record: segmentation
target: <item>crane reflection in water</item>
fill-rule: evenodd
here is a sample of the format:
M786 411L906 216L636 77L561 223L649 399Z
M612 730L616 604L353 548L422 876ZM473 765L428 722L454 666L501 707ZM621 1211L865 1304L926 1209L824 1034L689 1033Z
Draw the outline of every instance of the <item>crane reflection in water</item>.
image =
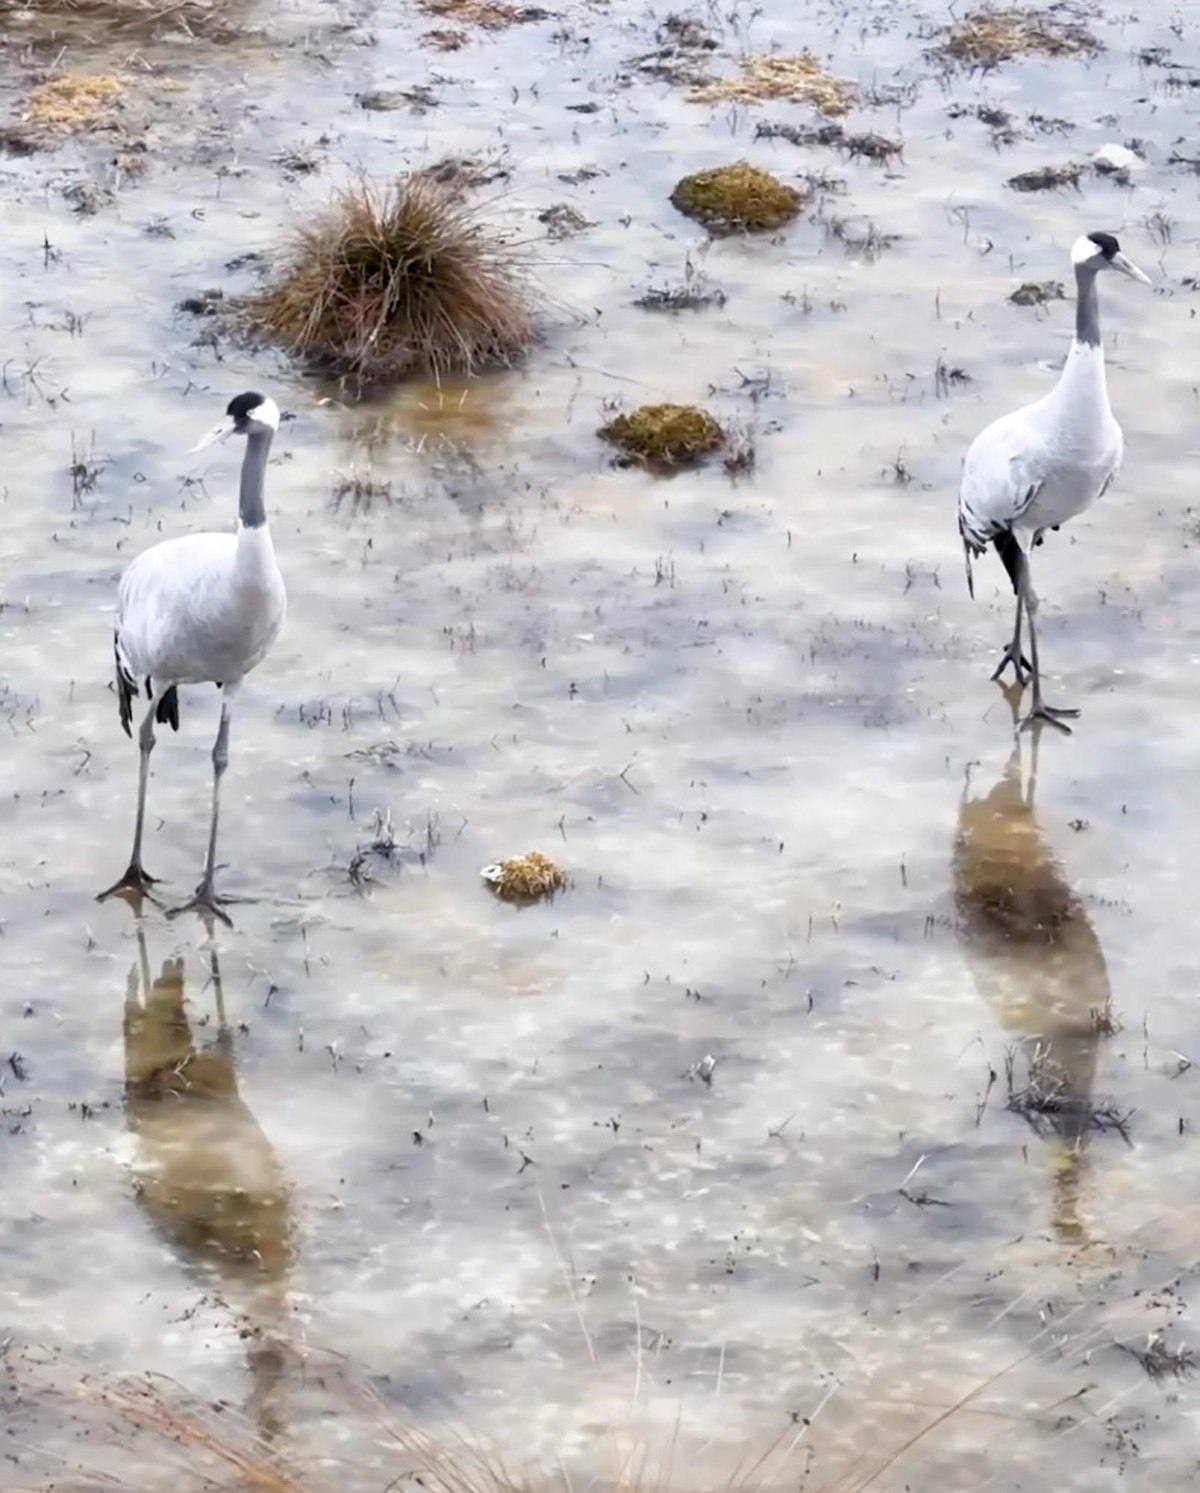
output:
M1121 1115L1093 1096L1098 1052L1112 1025L1110 980L1104 953L1083 901L1073 889L1035 810L1039 730L1018 734L1004 770L986 794L971 794L970 769L960 802L953 857L953 875L958 934L979 992L999 1025L1019 1036L1008 1058L1009 1106L1053 1142L1054 1232L1062 1242L1080 1246L1092 1242L1080 1212L1089 1138L1096 1129L1124 1130ZM1021 755L1028 744L1029 770L1026 781ZM1025 1084L1017 1075L1023 1058ZM1008 690L1010 706L1017 691Z
M263 1437L272 1438L282 1430L280 1402L287 1360L287 1290L293 1255L291 1193L275 1150L239 1093L232 1034L227 1021L218 954L209 936L208 982L215 1005L216 1028L210 1039L198 1041L187 1010L184 959L167 958L153 979L143 924L138 920L138 960L130 973L124 1010L124 1107L128 1128L136 1140L137 1198L144 1213L186 1268L198 1275L232 1313L245 1340L250 1393L247 1411Z

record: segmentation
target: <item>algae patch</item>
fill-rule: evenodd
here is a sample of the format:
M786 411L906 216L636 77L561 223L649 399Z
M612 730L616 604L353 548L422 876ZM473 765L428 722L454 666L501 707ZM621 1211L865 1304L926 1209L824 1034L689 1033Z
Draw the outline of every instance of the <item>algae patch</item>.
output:
M631 412L617 416L599 429L598 435L617 446L628 460L641 462L651 467L670 468L692 463L720 449L726 443L726 434L721 425L707 411L695 406L666 403L639 407Z
M798 215L806 199L800 191L744 161L684 176L676 185L669 199L681 213L698 221L714 233L729 233L741 231L768 231L780 228Z

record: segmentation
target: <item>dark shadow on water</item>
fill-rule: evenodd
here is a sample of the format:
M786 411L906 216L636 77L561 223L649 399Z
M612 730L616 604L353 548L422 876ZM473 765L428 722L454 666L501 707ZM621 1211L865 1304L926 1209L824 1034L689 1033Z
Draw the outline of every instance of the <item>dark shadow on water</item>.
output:
M282 1431L281 1400L287 1361L287 1288L294 1250L290 1189L272 1145L239 1094L233 1036L228 1024L218 954L210 938L206 984L193 995L214 1001L216 1026L208 1040L198 1040L189 1014L183 957L167 958L152 978L144 925L138 921L138 960L129 974L124 1011L124 1103L127 1125L137 1141L138 1203L158 1234L235 1316L235 1329L244 1337L250 1389L247 1411L265 1439Z
M1055 1188L1053 1226L1059 1240L1077 1247L1092 1242L1079 1207L1087 1176L1087 1145L1099 1115L1093 1093L1099 1047L1110 1019L1111 989L1104 953L1083 902L1073 890L1035 811L1039 733L1019 733L1003 772L986 794L972 794L969 774L960 803L953 857L953 877L958 933L979 991L999 1025L1019 1035L1021 1051L1012 1054L1009 1105L1050 1141Z

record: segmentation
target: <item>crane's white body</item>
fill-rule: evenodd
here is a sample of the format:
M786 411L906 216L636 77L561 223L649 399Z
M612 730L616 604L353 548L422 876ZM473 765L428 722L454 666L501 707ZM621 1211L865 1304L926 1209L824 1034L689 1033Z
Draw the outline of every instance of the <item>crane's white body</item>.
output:
M1070 253L1076 281L1075 334L1062 372L1054 389L1043 398L992 423L972 442L965 460L958 502L958 526L964 549L968 589L973 593L972 561L993 544L1013 586L1016 602L1013 634L992 677L995 682L1011 665L1018 685L1033 682L1033 707L1025 723L1048 722L1068 732L1062 717L1079 714L1075 709L1047 706L1043 701L1035 616L1040 602L1031 582L1029 553L1046 529L1057 529L1086 510L1104 494L1120 466L1125 442L1108 400L1097 286L1098 274L1112 269L1149 285L1149 278L1126 258L1112 233L1098 231L1079 237ZM1029 658L1022 652L1022 623L1028 622Z
M172 684L211 682L236 684L265 658L281 629L286 615L286 592L267 527L248 528L239 525L238 533L201 533L164 541L137 557L124 572L119 591L116 647L121 664L132 680L152 679L156 695Z
M265 506L265 479L271 443L281 418L276 402L250 390L230 401L224 417L195 450L234 432L246 437L239 492L237 532L190 535L157 544L128 565L119 587L115 645L119 715L123 729L132 737L133 701L144 684L149 703L137 734L139 747L138 797L131 859L125 874L101 898L120 892L143 896L153 883L141 861L150 755L155 745L155 721L179 728L178 685L209 682L223 687L219 725L213 749L213 797L204 877L189 906L224 918L214 887L221 779L228 765L230 724L234 698L244 677L264 659L282 628L286 609L285 590L269 531Z
M1085 511L1101 496L1115 476L1123 455L1123 435L1109 405L1102 348L1074 341L1056 387L1042 399L998 419L982 431L969 448L964 465L959 504L964 533L979 553L996 534L1010 529L1026 539L1045 529L1057 527Z

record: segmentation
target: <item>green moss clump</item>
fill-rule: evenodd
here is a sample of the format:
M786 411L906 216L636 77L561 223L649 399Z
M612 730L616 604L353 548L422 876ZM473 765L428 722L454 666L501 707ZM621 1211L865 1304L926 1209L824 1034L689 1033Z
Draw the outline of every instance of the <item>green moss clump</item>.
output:
M500 898L508 902L527 903L550 896L566 887L567 879L561 868L541 852L532 851L524 855L512 858L484 868L481 874Z
M701 223L715 233L774 230L793 220L799 213L805 201L802 192L744 161L692 174L680 179L669 199L679 211Z
M726 435L720 424L702 408L688 405L658 404L643 406L617 417L600 428L598 435L619 447L628 457L651 466L673 467L695 462L725 445Z

